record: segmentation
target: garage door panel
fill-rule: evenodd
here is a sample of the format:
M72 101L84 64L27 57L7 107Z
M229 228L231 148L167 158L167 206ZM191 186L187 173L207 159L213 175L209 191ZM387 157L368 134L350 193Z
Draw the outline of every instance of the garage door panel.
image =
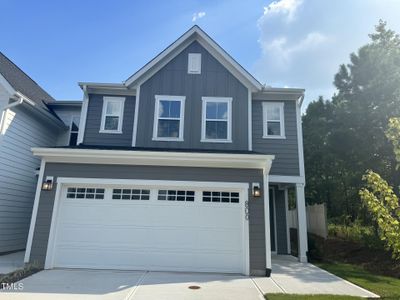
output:
M77 199L78 195L82 190L70 188L68 194L66 187L61 194L56 231L53 261L55 267L72 267L151 270L197 271L244 273L244 222L243 198L236 198L235 203L203 202L202 191L196 188L196 196L190 194L189 201L169 201L168 195L162 200L158 200L158 189L150 188L149 200L114 200L115 188L108 186L95 186L104 193L103 199ZM93 189L86 188L85 193L92 193ZM120 197L124 192L121 189ZM134 187L128 187L133 191Z
M104 243L111 243L115 245L119 243L131 245L131 249L136 249L138 244L144 247L171 248L176 250L177 247L187 249L223 249L228 251L230 249L240 249L242 243L241 239L242 235L234 230L187 227L178 228L178 227L159 228L150 226L138 228L134 226L111 226L101 225L103 226L93 225L83 227L74 225L72 226L63 226L59 228L57 243L60 245L76 245L93 243L97 243L99 247Z
M207 252L203 253L199 252L189 253L183 251L178 253L153 250L149 251L138 251L133 255L130 251L118 249L113 249L112 256L107 249L100 249L96 251L96 255L93 255L93 249L60 249L58 262L65 267L78 268L110 268L136 270L151 270L190 271L223 272L238 273L242 272L242 268L236 263L242 260L242 256L235 254L229 254L216 252L212 253ZM81 261L74 264L74 258L78 256L81 257Z

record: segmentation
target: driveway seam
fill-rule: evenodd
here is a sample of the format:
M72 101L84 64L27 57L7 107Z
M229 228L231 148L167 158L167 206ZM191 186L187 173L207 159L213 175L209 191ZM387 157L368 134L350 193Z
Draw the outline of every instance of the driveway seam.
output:
M265 299L264 295L266 294L256 282L251 276L250 279L253 283L257 290L258 290L260 298L264 300Z
M125 298L125 300L130 300L135 294L137 290L140 286L142 282L143 282L145 278L150 272L148 271L146 271L139 279L135 285Z
M275 284L278 288L280 288L283 293L286 294L288 293L281 285L276 282L272 276L270 277L271 279Z

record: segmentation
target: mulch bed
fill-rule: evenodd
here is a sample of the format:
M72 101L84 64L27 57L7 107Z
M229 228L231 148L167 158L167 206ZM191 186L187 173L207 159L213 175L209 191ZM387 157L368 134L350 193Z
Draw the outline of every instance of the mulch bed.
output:
M376 274L390 276L400 278L400 261L393 260L390 253L381 249L373 249L366 247L360 243L345 240L338 238L331 238L331 237L325 240L319 239L315 242L321 254L320 261L333 262L342 262L361 266L366 270Z
M27 277L42 270L42 268L40 268L34 265L27 265L24 269L19 269L10 273L4 275L0 274L0 289L2 289L6 286L10 284L14 283Z

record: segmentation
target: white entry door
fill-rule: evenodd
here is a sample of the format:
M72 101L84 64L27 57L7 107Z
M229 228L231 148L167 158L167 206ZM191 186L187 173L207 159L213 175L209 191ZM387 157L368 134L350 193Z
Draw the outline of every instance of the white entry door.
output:
M166 185L144 184L140 181L129 184L63 184L54 210L46 267L119 269L241 273L248 274L248 227L246 218L245 203L247 196L247 189L221 186L199 187L199 183L181 185L171 182Z

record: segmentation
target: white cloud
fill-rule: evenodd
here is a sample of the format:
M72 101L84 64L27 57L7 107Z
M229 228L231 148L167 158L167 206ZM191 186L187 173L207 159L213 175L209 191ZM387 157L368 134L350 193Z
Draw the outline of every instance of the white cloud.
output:
M203 18L206 14L203 10L202 12L198 12L193 14L192 18L192 22L194 22L199 19Z
M264 12L263 17L267 17L275 15L285 15L286 17L286 21L289 22L293 21L295 17L296 12L299 6L302 4L303 0L280 0L278 1L274 1L264 8Z
M267 40L260 40L261 47L264 55L270 55L281 61L283 63L289 64L293 56L301 52L313 50L317 48L329 40L328 37L321 33L317 32L310 32L301 40L290 43L286 37L282 37L276 38L271 41Z

